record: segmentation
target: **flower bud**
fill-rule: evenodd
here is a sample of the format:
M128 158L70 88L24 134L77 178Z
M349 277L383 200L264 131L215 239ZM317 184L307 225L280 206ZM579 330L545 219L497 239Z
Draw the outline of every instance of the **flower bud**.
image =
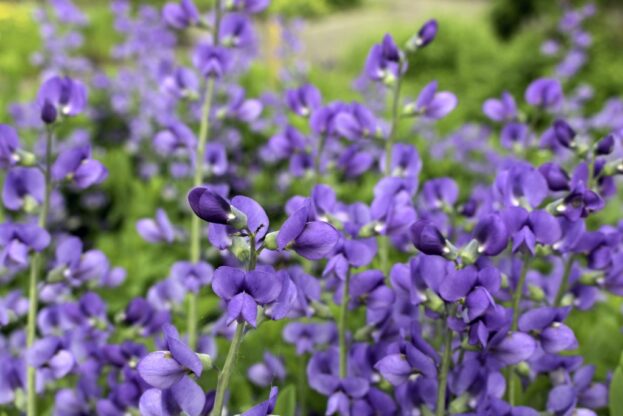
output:
M572 148L576 145L574 141L576 134L575 130L565 121L561 119L554 121L554 134L558 142L563 146L567 148Z
M614 136L612 134L608 134L608 135L599 141L596 146L595 151L597 155L607 155L611 153L613 151L615 142L614 140Z
M276 240L277 236L279 232L278 231L274 231L269 233L265 236L263 244L266 249L273 250L277 250L278 248Z
M203 366L204 371L205 370L209 370L213 368L213 361L209 354L201 353L197 353L197 354Z
M529 297L532 301L539 302L543 301L545 298L545 293L544 291L541 287L533 285L529 285L528 288Z
M244 263L248 262L250 258L250 247L248 242L246 238L238 236L234 236L232 239L232 244L230 250L235 257L239 260Z
M438 29L438 25L437 20L433 19L426 22L421 28L416 35L412 36L408 41L406 45L406 49L412 52L416 50L424 47L431 43L435 39Z
M46 124L52 124L56 121L57 117L57 111L54 105L53 105L48 101L46 100L43 105L41 111L41 117L42 121Z
M17 149L13 155L14 159L15 159L17 164L21 166L29 167L36 166L37 161L36 156L32 153L25 151L21 149Z

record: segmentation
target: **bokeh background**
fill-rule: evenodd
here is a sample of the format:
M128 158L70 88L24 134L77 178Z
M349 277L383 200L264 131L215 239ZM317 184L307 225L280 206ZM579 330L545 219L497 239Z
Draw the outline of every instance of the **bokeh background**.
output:
M369 47L389 31L401 44L429 18L438 18L441 27L433 48L427 48L409 69L405 90L406 96L415 96L422 86L434 79L438 80L441 89L454 92L459 98L459 107L438 125L439 136L448 135L467 122L485 121L481 108L483 101L506 90L518 98L532 79L551 73L558 60L540 53L542 42L555 33L562 2L554 0L273 0L269 12L263 14L260 29L262 54L243 81L249 96L257 96L271 88L279 89L281 69L287 65L299 66L322 92L326 101L359 99L352 82L360 75ZM148 286L167 275L171 263L186 256L186 248L148 246L136 233L135 224L139 218L152 216L156 207L174 203L166 199L167 178L156 176L145 182L136 175L136 157L123 148L123 121L107 117L88 127L97 144L107 149L101 159L111 172L103 187L108 203L99 210L87 212L78 204L73 208L75 217L84 219L72 230L91 245L103 250L117 265L127 269L128 277L123 287L105 295L113 307L120 307L132 296L143 294ZM39 86L40 70L33 62L33 56L42 46L40 31L32 16L36 1L0 1L0 123L11 123L11 104L31 100ZM586 26L593 38L588 61L568 88L584 83L594 87L594 96L587 108L597 111L608 97L623 96L623 0L601 0L595 2L598 11ZM574 315L570 318L581 345L580 352L588 362L596 365L599 379L617 366L623 346L623 320L619 300L612 298L589 311ZM113 17L108 0L75 0L76 4L88 15L89 23L82 31L85 37L79 52L106 72L113 73L118 69L110 54L111 48L120 41L120 35L113 30ZM452 175L453 160L429 163L423 150L424 176ZM350 194L360 200L371 200L372 184L363 182L354 188L337 186L338 193L347 200ZM267 172L252 179L269 210L274 178ZM285 62L275 53L285 40L283 21L288 22L295 53L290 57L296 62ZM246 385L242 371L234 381L234 394L240 402L252 402L253 392ZM281 329L276 326L259 334L254 334L247 344L271 342ZM261 348L243 350L241 369L260 359ZM609 203L605 215L621 219L621 197ZM249 149L255 149L268 138L250 133L244 140ZM547 392L536 384L525 394L534 396L533 403L545 400ZM132 1L138 9L139 4L160 7L165 1ZM287 365L296 365L296 358L286 358ZM470 177L463 177L464 186L469 186ZM211 2L196 0L200 7ZM189 221L181 217L175 221Z

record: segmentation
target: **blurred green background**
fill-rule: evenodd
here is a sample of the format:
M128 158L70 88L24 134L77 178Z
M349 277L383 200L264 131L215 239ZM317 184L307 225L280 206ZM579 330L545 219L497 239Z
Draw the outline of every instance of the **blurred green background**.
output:
M440 32L434 44L419 55L409 70L405 91L406 96L415 96L422 86L435 78L442 89L454 92L459 97L459 108L439 124L440 133L449 133L467 121L483 121L482 102L507 90L519 98L530 81L551 71L558 61L539 54L540 44L554 29L561 12L558 1L527 0L274 0L269 13L306 19L301 33L305 48L301 58L311 63L310 80L321 89L326 100L340 99L346 101L359 98L351 83L361 72L369 48L387 32L392 33L401 44L429 18L437 18L440 23ZM166 183L166 178L157 177L147 182L135 179L133 161L122 149L109 149L103 160L111 173L104 187L115 208L106 213L107 227L89 235L91 244L108 254L114 265L126 267L128 275L121 297L112 292L106 295L118 309L130 296L143 294L149 285L167 275L170 265L186 255L186 247L173 248L149 246L139 238L135 230L136 219L152 216L156 206L166 205L161 196ZM11 123L7 110L10 102L31 100L38 86L38 69L30 63L30 57L41 45L38 29L31 16L35 2L21 1L0 1L0 123ZM588 103L589 110L597 111L607 98L621 95L623 89L623 2L619 0L597 1L598 13L587 26L593 37L593 44L589 51L589 62L569 87L581 81L595 88L595 98ZM599 377L605 377L608 370L616 367L623 344L620 329L623 324L618 301L611 299L588 312L575 314L570 318L581 344L580 352L589 362L597 365ZM76 2L89 16L90 24L84 31L86 39L81 52L102 67L108 66L111 46L120 38L111 29L113 22L108 0L82 0ZM272 75L267 62L257 62L244 80L251 96L261 93ZM266 330L251 335L246 345L268 345L281 329L280 324L266 323ZM436 163L434 168L428 167L424 156L425 176L451 175L452 162ZM252 392L239 375L234 392L240 403L251 403ZM241 373L248 363L260 360L261 348L243 348ZM259 189L270 193L273 185L270 177L259 177L256 182ZM620 218L620 201L615 200L606 213L609 219ZM369 201L372 186L359 183L359 199ZM545 401L544 391L529 391L534 403ZM259 31L265 36L270 28L266 15ZM291 356L291 348L273 352ZM139 3L161 5L165 1L145 1ZM290 359L288 365L295 365L298 360ZM200 6L211 2L197 0ZM188 221L181 217L175 221Z

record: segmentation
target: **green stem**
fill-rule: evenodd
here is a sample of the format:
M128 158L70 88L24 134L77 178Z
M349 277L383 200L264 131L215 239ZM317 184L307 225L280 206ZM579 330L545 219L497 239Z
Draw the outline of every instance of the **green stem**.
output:
M574 255L570 255L565 263L562 280L555 297L554 304L555 308L556 307L560 306L562 300L567 290L570 275L574 260Z
M202 110L197 149L195 156L195 169L193 181L193 187L201 186L203 179L205 150L209 129L209 116L211 110L215 79L212 77L207 80L206 93ZM188 301L187 321L188 339L189 345L193 350L196 346L197 334L197 309L198 293L190 293ZM194 214L191 219L190 246L190 259L192 263L196 263L200 260L201 246L201 219Z
M522 296L530 261L530 256L524 256L522 268L519 280L513 296L513 311L511 331L514 332L518 329L518 324L520 304ZM507 381L508 389L508 402L513 406L515 405L516 401L518 385L518 378L514 372L514 367L510 367L507 374L508 382Z
M221 416L224 405L225 394L229 386L231 376L244 334L245 323L239 322L237 325L236 330L229 349L223 368L218 377L215 400L211 416Z
M438 376L438 390L436 410L436 416L445 416L446 395L448 375L452 358L452 346L453 332L447 325L444 328L444 347L441 366ZM456 306L452 305L446 315L446 319L456 311Z
M43 256L42 252L37 252L33 256L30 272L29 287L29 305L27 327L27 352L31 348L35 341L36 337L36 326L38 303L38 292L37 288L40 270L43 262ZM40 227L45 229L49 211L50 198L52 187L51 169L52 161L52 150L54 134L53 127L48 127L46 141L45 164L45 190L43 202L39 217L38 223ZM29 365L27 368L27 415L37 415L36 384L36 372L35 368Z
M298 379L299 383L299 388L298 397L300 416L306 416L306 403L307 377L306 370L307 362L306 355L307 354L303 353L299 360L299 375Z
M513 296L513 317L512 322L511 331L516 331L518 327L519 311L519 305L523 294L523 290L525 285L526 278L529 267L529 256L524 256L522 268L519 280L515 289Z
M391 158L392 150L395 139L399 118L400 90L401 92L401 78L399 77L396 81L395 87L393 91L393 99L391 111L391 124L389 134L385 146L385 157L384 176L390 176L391 172ZM390 244L387 236L380 235L378 239L379 247L379 251L381 262L381 268L384 274L387 276L389 272L389 252Z
M396 81L395 87L393 91L394 92L391 112L391 123L390 130L388 138L386 142L385 151L385 158L384 175L389 176L391 172L391 155L393 146L395 139L399 118L400 90L401 92L401 78L399 77Z
M348 351L346 339L346 327L348 312L348 306L350 299L349 293L351 272L350 274L350 268L347 272L343 287L343 290L340 308L339 321L339 373L341 379L347 376L347 367Z
M323 152L326 139L326 135L321 135L319 139L319 141L316 156L315 154L314 165L314 180L316 184L320 182L321 173L320 172L320 165L322 152Z

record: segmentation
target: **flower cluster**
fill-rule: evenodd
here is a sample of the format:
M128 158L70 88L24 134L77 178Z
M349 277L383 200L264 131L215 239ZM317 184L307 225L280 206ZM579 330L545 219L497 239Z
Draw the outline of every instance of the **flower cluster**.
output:
M328 414L350 415L594 415L608 404L608 382L577 352L580 342L568 317L589 310L611 295L623 295L623 226L603 213L617 193L617 176L623 175L623 103L613 98L596 115L586 113L587 89L567 92L566 81L580 73L591 39L580 24L594 13L593 7L565 11L558 32L573 45L552 76L533 80L520 98L504 91L481 104L486 124L468 124L430 146L412 133L424 130L435 137L435 123L451 115L460 101L435 80L428 79L416 98L402 96L410 69L433 44L441 27L435 19L424 23L402 46L388 33L370 50L356 85L364 100L330 102L300 67L284 69L282 85L255 98L246 88L245 73L260 53L254 17L267 9L269 0L218 0L209 12L190 0L169 2L160 9L117 0L111 3L116 29L123 35L112 56L120 69L115 74L91 69L91 63L73 56L81 38L72 31L63 39L42 11L37 17L53 36L44 45L53 60L37 59L46 70L39 91L31 104L13 108L18 128L0 124L0 167L3 171L2 204L6 213L0 226L0 284L10 289L0 297L0 409L42 415L43 396L53 398L53 415L118 414L216 416L238 413L248 416ZM97 130L109 117L123 125L124 136L110 145L131 153L137 181L165 180L157 205L130 226L148 249L160 246L178 256L163 279L148 282L129 300L117 287L125 281L125 270L114 266L73 213L76 194L85 206L112 204L105 193L90 193L108 178ZM60 23L83 28L89 21L70 0L57 0L52 7ZM432 176L428 166L452 151L456 174ZM288 25L283 23L284 56L298 48ZM264 347L248 356L262 358L243 369L248 343ZM271 172L271 190L257 189L261 171ZM551 40L542 45L544 54L557 55L561 45ZM94 131L75 129L74 118L87 118ZM542 391L543 403L530 401L526 391ZM257 398L256 406L241 406L239 396ZM355 192L369 183L371 194ZM31 146L26 131L38 137Z

